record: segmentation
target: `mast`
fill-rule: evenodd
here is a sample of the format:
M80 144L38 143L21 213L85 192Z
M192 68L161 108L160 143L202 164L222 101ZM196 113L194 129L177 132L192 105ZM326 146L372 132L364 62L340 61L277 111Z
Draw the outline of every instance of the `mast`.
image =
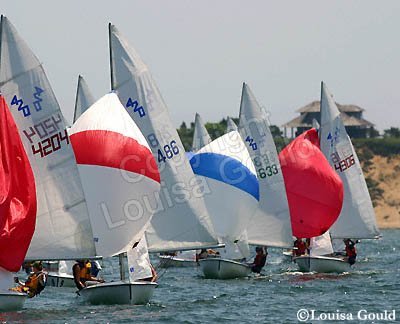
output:
M77 116L77 106L79 94L80 85L82 76L80 75L79 74L78 79L77 88L75 102L75 106L73 120L73 124L76 120L77 118L76 114Z
M115 88L115 82L114 77L113 66L112 62L113 62L111 38L111 28L112 24L110 22L108 26L109 34L109 51L110 65L111 83L111 90L112 92Z

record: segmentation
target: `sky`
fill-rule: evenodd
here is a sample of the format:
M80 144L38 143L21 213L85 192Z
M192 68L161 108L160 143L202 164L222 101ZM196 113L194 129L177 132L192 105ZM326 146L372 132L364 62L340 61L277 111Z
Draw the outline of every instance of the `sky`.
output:
M242 82L247 82L261 105L269 111L271 123L279 126L299 115L294 111L320 97L320 81L325 82L338 103L358 105L365 109L364 118L376 124L376 128L381 131L392 126L400 128L400 44L398 34L400 30L400 0L373 1L366 0L308 1L272 1L204 0L198 1L168 0L84 0L55 1L51 0L1 0L0 12L7 16L43 64L66 119L72 121L78 74L83 75L95 97L99 98L110 90L108 35L108 23L112 22L136 49L148 66L168 106L174 126L179 127L182 121L192 122L197 111L205 121L215 122L227 116L238 117Z

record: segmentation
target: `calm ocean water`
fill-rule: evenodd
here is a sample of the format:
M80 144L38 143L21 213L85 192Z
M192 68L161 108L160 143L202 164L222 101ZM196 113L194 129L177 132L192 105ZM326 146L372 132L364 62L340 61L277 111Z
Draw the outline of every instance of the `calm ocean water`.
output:
M188 268L180 268L169 269L165 273L160 269L161 278L151 303L144 306L92 306L84 303L74 293L75 289L47 287L39 297L27 300L22 311L0 314L0 322L41 323L128 323L132 322L169 323L242 322L255 323L297 323L297 313L300 309L315 310L314 317L318 316L323 319L341 313L353 315L353 322L371 323L371 320L362 321L357 318L357 312L364 310L369 313L378 313L395 310L397 322L400 322L400 230L382 230L383 239L374 241L364 241L357 245L358 251L358 261L352 273L339 275L302 274L296 271L296 266L286 259L278 249L269 249L268 263L262 277L236 280L205 280L198 269ZM106 259L104 272L107 279L118 278L118 261ZM376 320L378 324L384 320ZM342 322L339 320L327 322Z

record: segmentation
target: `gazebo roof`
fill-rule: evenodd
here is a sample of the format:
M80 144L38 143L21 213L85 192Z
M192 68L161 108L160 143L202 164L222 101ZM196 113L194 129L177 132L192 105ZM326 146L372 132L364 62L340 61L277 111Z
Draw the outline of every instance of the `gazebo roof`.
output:
M345 126L369 127L372 127L374 124L362 118L356 118L352 116L350 116L344 112L341 112L341 118ZM306 120L307 114L302 114L281 126L291 128L306 127L312 127L312 121L310 122Z
M312 112L319 112L320 110L320 101L313 101L307 105L300 108L301 109L299 109L295 111L301 113ZM343 105L336 103L337 106L340 112L360 112L364 111L364 109L358 106L354 105Z

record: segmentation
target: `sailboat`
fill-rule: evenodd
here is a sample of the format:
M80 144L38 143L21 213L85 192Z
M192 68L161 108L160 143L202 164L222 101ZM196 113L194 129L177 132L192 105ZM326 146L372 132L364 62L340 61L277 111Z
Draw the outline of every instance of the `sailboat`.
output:
M261 108L254 95L247 84L243 83L241 102L240 108L239 129L240 134L245 144L256 170L259 183L260 197L259 204L247 228L248 242L255 245L279 247L282 248L292 247L292 236L291 221L283 176L276 148L266 117Z
M80 258L90 258L96 256L92 230L73 151L67 134L65 121L45 73L42 65L6 17L1 16L0 48L0 89L11 112L30 163L33 173L37 199L36 226L26 257L27 260L64 260Z
M248 245L238 244L250 219L258 205L259 193L258 183L254 167L238 131L232 131L218 138L198 151L190 160L193 169L196 175L206 177L211 194L205 196L205 201L211 217L216 232L220 239L226 246L221 252L221 258L208 258L200 260L200 268L206 278L229 279L248 276L250 272L250 268L246 263L236 261L250 257Z
M226 132L228 133L232 131L238 131L238 127L237 126L231 117L227 117L227 128Z
M343 198L343 205L339 216L335 223L329 228L330 236L312 239L312 241L324 241L325 246L331 246L331 239L345 239L349 238L356 239L374 239L379 237L379 232L376 223L375 216L368 190L357 155L340 117L340 113L334 101L325 84L321 83L321 115L320 142L321 150L333 169L343 182L344 193ZM328 272L345 272L351 269L350 264L345 261L342 257L326 256L325 250L321 255L318 251L308 257L301 257L295 260L301 271Z
M12 273L19 270L24 259L34 232L36 217L36 208L37 208L35 183L33 173L26 153L22 143L16 126L4 97L0 95L0 203L0 311L16 310L21 309L26 298L26 294L7 290L13 285L13 278Z
M47 275L47 286L62 287L75 287L75 284L72 272L72 265L70 261L60 260L62 261L51 261L46 264L51 265L51 266ZM78 78L76 96L74 112L73 121L74 122L79 118L81 114L85 112L90 106L94 104L95 100L83 76L79 75Z
M201 117L198 113L196 113L195 118L194 130L192 148L192 152L196 152L208 144L211 143L212 140L207 130Z
M136 51L121 34L114 25L109 24L110 61L111 69L111 87L117 94L121 102L142 133L149 144L159 170L161 182L161 190L154 205L147 204L155 213L145 234L149 252L160 252L190 250L219 246L218 239L214 232L210 218L203 199L207 192L207 183L195 176L187 159L184 148L176 130L172 123L168 110L154 81L147 66L142 60Z

